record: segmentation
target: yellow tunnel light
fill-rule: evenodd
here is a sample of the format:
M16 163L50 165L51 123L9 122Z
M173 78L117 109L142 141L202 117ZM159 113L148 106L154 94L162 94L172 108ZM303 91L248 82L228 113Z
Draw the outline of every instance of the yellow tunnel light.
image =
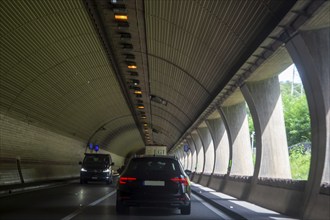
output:
M142 94L142 91L136 90L135 89L134 94Z
M120 21L127 21L128 20L128 16L123 14L115 14L115 20Z
M144 109L144 105L138 105L137 108L140 109Z
M132 64L130 65L126 66L130 69L137 69L137 65Z

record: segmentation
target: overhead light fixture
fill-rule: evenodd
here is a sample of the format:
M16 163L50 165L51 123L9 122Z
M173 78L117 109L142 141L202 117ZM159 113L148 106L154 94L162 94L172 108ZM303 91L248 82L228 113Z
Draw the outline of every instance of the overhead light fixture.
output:
M123 49L133 49L133 45L128 43L123 43L121 44L122 48Z
M137 65L133 64L131 64L127 66L129 69L137 69Z
M115 14L115 20L118 21L127 21L128 20L128 16L125 14Z
M146 119L146 117L147 116L143 115L142 114L141 119Z
M146 123L144 123L144 126L147 127L149 125Z
M136 79L129 79L129 83L133 84L133 86L135 86L139 85L140 81Z
M135 94L140 95L138 94L142 94L142 91L135 90L134 93Z
M123 4L113 4L113 12L116 13L120 14L121 13L127 13L127 10L125 5Z
M132 76L138 76L138 72L132 71L128 71L128 73Z
M120 30L121 29L129 27L129 23L126 21L117 21L117 26Z
M126 39L131 39L131 34L129 33L124 32L120 32L119 34L121 39L123 40Z
M140 109L144 109L145 108L144 105L140 104L136 106L138 107L136 108Z
M135 55L133 54L123 54L125 55L125 59L130 60L134 60L135 59Z
M151 101L161 104L167 106L167 101L164 99L158 96L152 95L151 94L150 99Z

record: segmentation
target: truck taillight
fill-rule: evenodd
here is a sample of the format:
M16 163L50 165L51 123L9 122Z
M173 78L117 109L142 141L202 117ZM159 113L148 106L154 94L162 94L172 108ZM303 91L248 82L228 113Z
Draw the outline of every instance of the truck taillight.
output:
M134 181L137 179L134 177L120 177L119 180L119 184L123 184L122 185L127 183L128 182Z
M186 178L171 178L171 181L184 184L184 186L188 186L188 179Z

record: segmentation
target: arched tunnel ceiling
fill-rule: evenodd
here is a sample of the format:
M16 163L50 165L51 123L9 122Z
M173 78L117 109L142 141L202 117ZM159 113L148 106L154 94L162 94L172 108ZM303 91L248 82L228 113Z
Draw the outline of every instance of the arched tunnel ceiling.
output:
M142 150L146 144L159 144L173 147L229 82L276 27L284 20L291 18L294 10L309 4L294 1L264 0L217 1L153 0L136 1L130 0L82 0L32 1L4 0L0 2L1 70L1 113L84 141L99 144L102 148L123 156ZM128 22L119 22L114 19L114 14L124 14L128 16ZM127 69L132 64L136 65L137 69ZM145 109L137 109L137 105L143 105ZM141 91L142 95L137 95L133 92Z

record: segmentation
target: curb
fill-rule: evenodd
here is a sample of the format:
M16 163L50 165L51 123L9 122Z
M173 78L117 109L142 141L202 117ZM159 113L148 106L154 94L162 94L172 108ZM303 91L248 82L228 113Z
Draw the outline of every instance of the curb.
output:
M191 189L193 193L197 196L201 198L216 208L220 210L226 214L227 215L234 218L234 219L247 220L249 220L248 219L241 215L236 212L235 212L229 208L226 207L221 205L204 195L200 192L203 192L201 189L198 193L198 191Z

